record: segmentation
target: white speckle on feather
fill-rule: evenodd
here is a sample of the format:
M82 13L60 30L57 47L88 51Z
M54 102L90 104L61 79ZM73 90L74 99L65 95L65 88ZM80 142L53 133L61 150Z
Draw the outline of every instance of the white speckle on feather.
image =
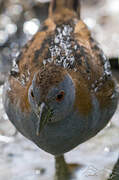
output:
M46 60L44 58L43 63L43 65L46 65Z
M26 77L26 82L30 81L29 80L29 76Z
M10 92L11 91L11 87L9 86L7 91Z
M77 45L75 45L74 47L75 51L77 49Z
M55 37L54 41L56 44L59 43L59 38L57 37Z
M58 33L61 33L61 28L57 28Z
M104 55L102 55L105 62L107 61L107 59L105 55L103 54L105 53L101 53Z
M117 96L116 95L114 92L111 97L111 99L113 99Z
M112 75L112 73L110 69L110 64L108 60L107 59L104 65L104 70L106 75L108 76Z
M25 83L25 80L23 79L21 79L21 83L24 87Z
M104 63L104 77L106 75L107 76L111 76L112 75L111 68L109 61L106 57L102 51L101 49L102 54L101 52L102 56L102 59ZM100 80L101 80L101 79L100 78Z
M94 90L96 93L98 91L98 87L97 86Z
M26 75L22 74L22 78L25 78L25 76Z
M63 65L64 68L69 68L73 65L75 61L75 57L73 55L73 50L71 46L72 46L71 43L71 34L73 31L73 27L72 29L71 25L63 25L61 26L56 28L56 32L55 36L52 41L49 48L51 56L51 58L45 59L45 63L51 63L52 61L56 62L54 63L58 65ZM77 49L77 45L75 45L75 50ZM44 65L44 60L43 63Z
M28 76L30 76L30 72L28 68L27 72Z
M12 66L12 71L19 72L19 70L18 66L16 62L16 59L13 59Z
M78 69L74 68L74 72L78 71L76 70Z
M100 79L102 82L103 78L104 77L100 77L99 81Z

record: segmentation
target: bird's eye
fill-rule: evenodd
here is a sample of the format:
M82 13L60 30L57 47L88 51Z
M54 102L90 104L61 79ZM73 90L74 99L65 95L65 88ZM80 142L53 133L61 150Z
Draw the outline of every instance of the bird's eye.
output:
M34 94L32 89L31 91L31 95L33 99L34 98Z
M57 95L56 97L56 101L60 102L61 101L64 99L64 95L65 95L64 91L60 91Z

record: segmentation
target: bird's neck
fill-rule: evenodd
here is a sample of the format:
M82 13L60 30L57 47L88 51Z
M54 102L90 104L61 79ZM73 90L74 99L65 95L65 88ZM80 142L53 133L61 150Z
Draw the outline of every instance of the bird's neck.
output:
M70 16L77 16L79 19L80 15L80 0L51 0L51 2L49 10L49 16L51 17L55 15L56 16L58 14L62 15L65 19L66 15L67 17Z

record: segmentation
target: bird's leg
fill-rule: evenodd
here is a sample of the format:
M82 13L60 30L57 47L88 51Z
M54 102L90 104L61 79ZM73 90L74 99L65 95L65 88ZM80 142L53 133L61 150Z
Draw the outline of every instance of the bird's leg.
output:
M68 165L67 165L63 155L58 155L60 156L55 156L55 167L56 171L55 176L55 180L69 180L70 178L70 174L69 170Z

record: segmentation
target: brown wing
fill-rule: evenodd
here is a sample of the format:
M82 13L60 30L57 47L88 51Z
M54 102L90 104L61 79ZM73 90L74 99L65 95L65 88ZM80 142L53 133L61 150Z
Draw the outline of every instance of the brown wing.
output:
M20 87L23 93L27 99L26 102L28 102L27 94L28 88L31 83L34 73L44 67L48 64L52 64L52 63L56 65L61 66L68 71L74 80L76 80L77 86L80 90L78 97L80 93L81 102L80 107L82 112L85 113L90 111L92 105L91 100L91 92L95 93L100 103L101 107L108 106L109 102L111 102L111 97L114 91L114 83L111 77L111 73L109 67L108 61L104 56L102 51L98 47L96 42L92 39L89 31L85 24L80 20L78 20L76 14L70 12L70 11L66 11L66 17L65 12L61 14L57 14L45 21L44 26L43 26L45 30L37 33L35 37L27 45L22 51L21 55L18 59L18 72L15 74L13 70L11 74L15 79L11 81L18 81ZM14 94L18 92L13 86L14 92ZM84 107L87 103L87 111L85 107ZM69 17L67 14L69 12ZM82 84L82 87L79 85ZM20 96L23 98L23 95ZM64 14L64 18L62 17Z
M115 92L115 84L112 78L109 61L108 60L104 55L103 51L99 48L97 42L92 38L88 29L85 24L81 21L79 21L76 25L74 31L74 36L77 41L78 45L79 48L75 52L77 57L76 61L78 62L79 60L80 58L80 63L81 64L77 63L76 67L77 71L74 76L74 73L72 73L73 78L74 77L78 76L79 78L76 86L78 87L77 94L77 99L78 99L76 103L83 114L87 114L90 112L91 108L91 94L95 94L98 100L99 104L102 109L105 108L109 107L112 102L112 97Z

